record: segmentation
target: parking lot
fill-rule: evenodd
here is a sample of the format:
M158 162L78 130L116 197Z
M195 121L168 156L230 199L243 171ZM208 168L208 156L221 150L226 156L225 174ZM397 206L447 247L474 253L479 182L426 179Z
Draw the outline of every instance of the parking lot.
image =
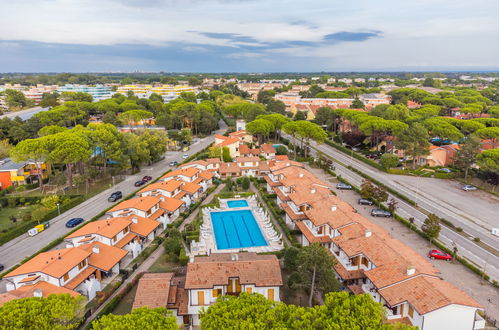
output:
M360 197L354 190L339 190L334 187L338 181L320 169L307 167L307 169L323 180L331 183L332 190L336 192L337 196L351 205L362 215L374 223L379 225L389 232L391 236L403 242L417 252L428 259L441 273L441 277L466 292L481 304L492 318L499 320L499 290L484 281L477 275L459 263L455 262L448 262L441 260L432 260L427 257L429 250L436 247L430 247L428 241L422 238L417 234L411 231L404 225L392 218L378 217L371 217L370 212L375 206L358 205L358 200Z

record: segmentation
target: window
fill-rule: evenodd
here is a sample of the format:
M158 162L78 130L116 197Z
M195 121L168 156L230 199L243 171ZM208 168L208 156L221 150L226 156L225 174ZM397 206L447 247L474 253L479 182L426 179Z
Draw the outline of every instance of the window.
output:
M359 264L359 256L357 256L350 259L351 260L351 264L354 266L358 266Z
M408 310L408 315L412 318L413 318L414 310L410 304Z
M367 258L363 257L361 262L362 262L363 265L367 268L369 266L369 262Z
M128 227L127 227L123 230L123 234L126 234L128 231Z
M78 264L78 270L80 270L84 267L86 266L86 259L84 260Z
M324 226L320 226L318 229L318 234L321 235L324 233Z
M63 275L63 280L64 282L68 281L69 277L69 273L67 273Z
M115 235L112 239L113 242L116 242L117 238Z
M198 291L198 305L204 305L204 291Z
M217 296L222 295L222 289L213 289L212 292L213 297L219 297Z
M251 287L247 287L246 290L247 293L252 294L252 288Z

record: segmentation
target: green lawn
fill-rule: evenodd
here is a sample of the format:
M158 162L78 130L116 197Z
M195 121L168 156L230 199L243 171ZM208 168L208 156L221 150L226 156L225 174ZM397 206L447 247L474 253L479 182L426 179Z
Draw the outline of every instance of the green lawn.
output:
M32 210L36 205L32 205L32 206L23 207L7 208L1 208L0 211L0 231L6 230L16 226L17 224L21 224L22 222L22 217L23 215L31 212ZM12 215L16 217L17 219L17 223L13 223L10 219Z
M158 258L148 270L148 272L160 273L161 272L174 272L175 270L179 265L175 263L168 261L166 255L162 255L162 256Z
M119 315L124 315L130 313L132 308L133 303L138 284L138 282L124 297L119 303L113 311L112 314Z

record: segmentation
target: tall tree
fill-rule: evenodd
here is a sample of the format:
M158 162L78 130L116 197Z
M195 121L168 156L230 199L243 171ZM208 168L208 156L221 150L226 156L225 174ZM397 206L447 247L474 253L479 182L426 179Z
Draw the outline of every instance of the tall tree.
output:
M409 128L403 131L396 136L395 145L399 149L404 150L405 154L412 156L413 160L413 167L415 170L416 166L417 157L424 155L429 153L429 136L426 128L422 125L418 123L413 123Z
M273 124L269 120L263 119L257 119L252 121L246 125L246 129L250 134L257 135L259 140L259 143L263 143L264 139L268 138L269 134L275 129Z
M6 138L5 140L0 140L0 159L2 159L8 157L10 154L10 152L13 147Z
M477 156L477 162L481 169L487 171L498 173L499 173L499 149L489 149L491 150L486 150L481 153Z
M460 147L455 156L454 161L454 166L461 169L465 172L465 182L467 182L468 172L472 165L475 164L477 155L480 153L481 145L478 139L474 138L468 138Z
M131 313L123 315L115 315L111 313L103 316L92 323L92 330L98 330L102 329L115 330L142 329L163 329L168 330L179 329L175 318L172 313L165 308L157 308L151 309L146 307L142 307L133 310Z
M43 186L42 173L42 163L46 162L48 159L47 139L41 138L35 139L27 139L20 142L11 150L11 155L14 161L19 162L23 162L31 159L35 162L35 166L37 170L37 174L40 187Z
M267 120L272 123L274 128L275 134L275 141L278 142L280 137L282 126L291 121L290 119L283 115L275 113L271 114L258 116L257 119L262 119Z
M499 139L499 127L488 127L486 128L479 129L473 134L476 136L481 139L489 139L492 141L494 150L497 146L497 143Z
M421 228L422 230L427 236L430 240L430 245L432 240L437 239L439 235L441 229L440 220L435 214L429 214L425 220Z
M336 261L327 251L326 248L317 243L312 244L302 248L298 256L298 272L302 280L302 286L309 290L309 306L312 306L313 297L316 292L324 293L337 290L339 286L334 273L333 267Z
M68 294L62 294L58 295L51 295L46 298L40 298L36 297L11 300L0 307L0 328L5 329L77 329L83 319L84 303L85 300L83 296L73 297Z

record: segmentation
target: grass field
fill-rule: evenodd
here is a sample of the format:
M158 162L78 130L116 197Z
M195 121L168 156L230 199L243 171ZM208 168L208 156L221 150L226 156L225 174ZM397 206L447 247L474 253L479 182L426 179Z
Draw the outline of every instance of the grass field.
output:
M22 222L22 216L26 214L31 212L36 205L31 205L33 206L22 207L8 208L1 208L0 211L0 231L2 231L14 227ZM15 216L17 219L17 223L13 223L10 219L11 216Z

